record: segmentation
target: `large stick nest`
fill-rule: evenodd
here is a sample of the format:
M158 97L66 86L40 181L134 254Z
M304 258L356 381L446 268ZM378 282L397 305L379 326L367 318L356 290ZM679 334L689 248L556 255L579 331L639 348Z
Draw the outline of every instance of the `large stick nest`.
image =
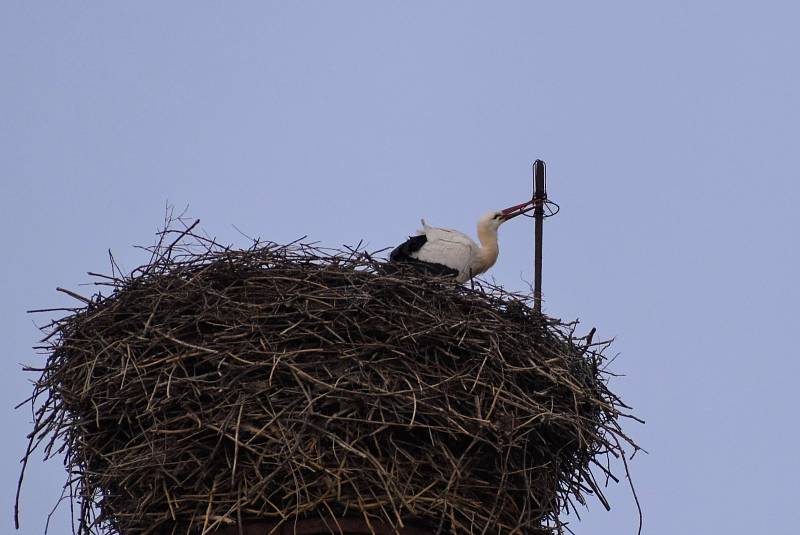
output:
M100 293L49 326L45 349L49 355L30 401L38 412L26 460L38 443L44 446L48 457L62 451L71 477L65 488L78 506L74 517L79 533L206 533L247 520L359 516L397 526L418 523L446 533L548 533L564 529L558 515L593 493L607 506L590 468L608 480L607 458L623 454L620 443L628 441L618 425L624 405L608 390L602 352L606 345L575 337L575 326L533 312L528 299L491 285L464 287L447 280L391 269L360 249L334 251L298 244L255 243L248 250L231 250L188 230L163 232L148 264L124 276L115 270L95 283L111 287L105 298Z

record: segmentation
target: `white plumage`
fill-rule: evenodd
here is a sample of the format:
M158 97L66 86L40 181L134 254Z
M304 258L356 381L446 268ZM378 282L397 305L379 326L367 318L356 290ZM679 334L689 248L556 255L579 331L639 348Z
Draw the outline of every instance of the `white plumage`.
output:
M478 235L480 240L482 233L486 239L482 240L482 246L478 244L467 235L457 230L429 226L423 218L422 223L423 227L418 235L425 235L427 239L426 243L417 251L412 253L412 257L423 262L441 264L457 272L456 278L457 282L465 282L486 271L495 263L499 253L499 246L497 238L497 230L498 225L494 227L494 232L481 232L482 226L487 227L495 215L489 213L478 223Z
M504 222L533 208L532 201L503 210L486 214L478 221L477 232L479 244L462 232L446 228L432 227L422 220L423 227L416 236L411 237L392 251L389 260L396 262L409 262L418 265L423 271L435 274L455 276L457 282L465 282L489 269L496 261L499 253L498 236L499 226Z

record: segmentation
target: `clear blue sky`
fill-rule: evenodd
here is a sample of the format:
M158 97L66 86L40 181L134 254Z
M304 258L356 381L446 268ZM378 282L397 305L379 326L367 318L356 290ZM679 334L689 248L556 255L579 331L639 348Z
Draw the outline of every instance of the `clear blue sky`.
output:
M522 201L530 192L529 166L536 157L547 160L551 197L562 205L562 214L546 223L544 287L548 314L581 321L616 339L615 388L648 423L627 428L649 452L632 463L649 535L797 533L799 480L797 382L800 373L798 291L800 70L797 3L764 1L580 2L31 2L7 0L0 7L0 222L4 231L1 279L3 440L0 532L10 531L14 488L30 415L10 408L31 391L18 363L41 363L30 348L39 336L26 309L72 304L55 286L80 289L88 271L106 271L109 247L129 270L145 260L131 245L151 243L168 201L202 220L203 229L223 241L244 242L232 225L269 240L288 241L305 234L331 247L365 240L372 249L393 245L416 229L421 216L432 224L472 230L480 213ZM39 534L66 478L59 461L31 465L24 490L21 534ZM532 224L519 218L501 230L501 257L490 275L509 288L524 289L531 278ZM636 513L626 485L610 489L611 513L592 503L576 533L636 533ZM51 534L68 534L68 506L54 516Z

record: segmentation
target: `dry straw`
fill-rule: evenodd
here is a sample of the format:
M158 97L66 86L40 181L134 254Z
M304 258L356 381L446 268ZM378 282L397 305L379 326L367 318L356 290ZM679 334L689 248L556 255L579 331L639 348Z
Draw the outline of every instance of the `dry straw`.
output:
M63 453L69 476L65 489L73 505L77 533L207 533L256 518L291 522L297 518L362 518L395 526L418 525L443 533L531 534L564 531L558 516L592 493L607 507L601 488L611 476L608 460L624 454L620 443L636 448L619 427L625 405L608 389L603 352L607 345L574 336L575 325L533 313L529 299L486 284L465 288L448 280L392 269L359 248L336 252L298 243L285 246L256 242L247 250L231 250L195 233L193 226L163 231L148 263L125 276L115 267L95 282L111 291L84 300L83 305L49 326L44 347L48 357L36 383L30 403L36 414L26 459L40 446L48 457Z

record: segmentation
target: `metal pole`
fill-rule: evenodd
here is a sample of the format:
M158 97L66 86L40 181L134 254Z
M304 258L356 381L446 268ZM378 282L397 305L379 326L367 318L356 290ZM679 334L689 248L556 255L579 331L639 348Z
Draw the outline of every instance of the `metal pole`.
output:
M542 248L543 234L544 202L547 196L546 189L546 169L544 161L537 159L533 165L533 179L535 208L534 212L535 224L535 249L534 298L534 310L541 314L542 300Z

